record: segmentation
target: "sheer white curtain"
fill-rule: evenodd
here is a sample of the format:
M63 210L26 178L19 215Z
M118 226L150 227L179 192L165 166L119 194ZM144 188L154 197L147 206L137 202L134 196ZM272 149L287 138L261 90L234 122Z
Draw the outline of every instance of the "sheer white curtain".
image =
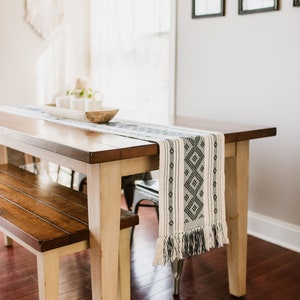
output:
M170 30L171 0L91 0L91 77L94 85L102 91L105 107L120 107L118 117L132 120L161 123L167 123L170 118Z

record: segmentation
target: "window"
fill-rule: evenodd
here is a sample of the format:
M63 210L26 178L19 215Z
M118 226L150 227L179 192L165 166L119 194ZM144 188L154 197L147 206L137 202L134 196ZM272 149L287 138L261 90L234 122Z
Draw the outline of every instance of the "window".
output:
M174 68L172 51L176 51L172 45L174 41L171 29L171 11L176 10L170 6L172 0L91 0L91 76L94 86L103 93L103 105L107 107L116 107L120 109L117 117L132 120L166 124L173 115L173 84L174 72Z

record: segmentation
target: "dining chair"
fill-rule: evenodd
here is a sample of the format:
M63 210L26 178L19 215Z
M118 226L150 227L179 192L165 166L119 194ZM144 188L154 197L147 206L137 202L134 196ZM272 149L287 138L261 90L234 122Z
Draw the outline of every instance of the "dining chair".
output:
M149 207L155 209L158 221L159 221L159 181L156 179L151 179L149 180L136 180L133 184L134 189L133 194L132 211L137 215L140 207ZM184 259L177 259L173 262L171 262L171 266L173 274L174 281L173 294L175 295L179 295L180 278L182 273ZM134 225L131 231L130 243L132 243L134 231Z
M29 171L33 173L38 174L40 173L40 162L39 158L33 156L25 153L20 152L14 149L8 147L7 150L7 159L10 164L20 167Z
M75 172L74 170L70 169L60 165L58 165L57 169L57 173L56 182L58 183L60 181L60 177L61 173L62 173L68 176L70 181L70 182L67 187L74 188Z
M142 173L133 175L125 176L122 177L121 186L124 193L124 196L128 210L132 210L134 194L135 187L135 183L137 180L146 181L150 180L152 177L150 172L145 172L147 173ZM87 188L87 179L88 178L84 177L80 180L79 184L78 189L81 192L85 192Z

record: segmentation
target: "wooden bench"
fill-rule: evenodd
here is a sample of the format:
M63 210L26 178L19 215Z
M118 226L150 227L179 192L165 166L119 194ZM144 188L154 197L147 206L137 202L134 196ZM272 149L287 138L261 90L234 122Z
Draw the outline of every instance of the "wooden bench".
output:
M39 299L58 299L59 289L59 257L80 251L89 248L89 235L87 202L86 195L45 179L27 171L8 164L0 165L0 229L3 233L23 246L37 256ZM120 291L122 299L130 299L130 227L138 224L139 220L136 214L121 209L120 226L120 251L119 255Z

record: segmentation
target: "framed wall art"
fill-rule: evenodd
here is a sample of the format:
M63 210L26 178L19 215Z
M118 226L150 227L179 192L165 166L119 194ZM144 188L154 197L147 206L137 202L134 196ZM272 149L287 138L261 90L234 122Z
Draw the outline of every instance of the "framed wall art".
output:
M293 0L293 6L297 7L298 5L300 8L300 0Z
M278 10L279 8L278 0L239 0L239 4L238 13L241 14L245 14L263 12Z
M192 0L192 18L200 18L207 17L224 16L225 14L225 0Z

